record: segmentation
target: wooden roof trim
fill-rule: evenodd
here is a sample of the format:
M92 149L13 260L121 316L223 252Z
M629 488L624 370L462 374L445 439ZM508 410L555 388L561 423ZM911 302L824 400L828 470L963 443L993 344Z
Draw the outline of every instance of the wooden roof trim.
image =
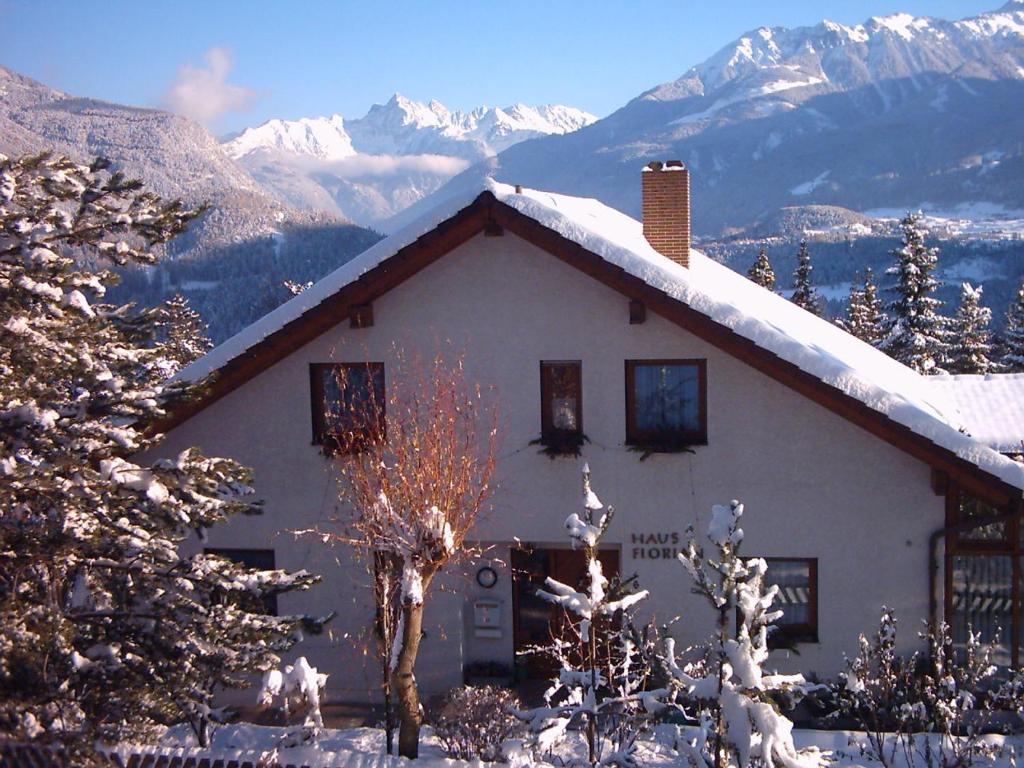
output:
M947 472L972 494L1001 507L1022 494L1020 490L893 420L676 299L500 201L487 190L461 211L258 343L219 369L200 397L176 409L167 418L150 426L151 435L173 429L272 365L347 318L353 306L374 300L484 229L490 223L496 223L629 298L642 300L648 308L666 319L936 469Z
M491 193L485 192L459 212L339 290L231 360L211 376L198 397L174 409L166 418L152 423L147 430L148 434L164 433L178 426L274 364L347 318L354 307L370 302L398 285L484 229L490 218L491 207L498 201Z

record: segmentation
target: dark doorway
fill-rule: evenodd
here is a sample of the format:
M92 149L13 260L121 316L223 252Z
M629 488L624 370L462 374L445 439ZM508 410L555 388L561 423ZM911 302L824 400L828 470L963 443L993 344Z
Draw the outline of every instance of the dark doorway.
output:
M569 629L571 619L564 610L545 601L536 595L537 589L543 587L545 579L549 577L578 589L583 586L586 573L584 551L565 548L524 548L511 550L513 581L513 613L515 661L518 678L547 679L557 672L556 664L545 655L527 652L532 647L545 646L555 637L563 637ZM605 577L611 579L619 574L619 552L615 550L600 550L598 555Z

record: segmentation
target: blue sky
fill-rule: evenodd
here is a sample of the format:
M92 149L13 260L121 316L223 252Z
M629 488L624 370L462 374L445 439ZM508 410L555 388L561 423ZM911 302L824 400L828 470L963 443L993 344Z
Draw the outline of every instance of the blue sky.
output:
M193 105L193 115L221 134L276 117L292 118L336 113L355 118L396 91L422 102L434 97L455 110L487 105L566 103L604 116L649 87L675 78L747 30L763 25L795 26L815 23L824 17L852 25L873 16L901 11L956 19L999 7L1001 0L678 0L561 2L557 0L503 2L428 0L392 2L179 0L175 2L144 1L0 0L0 64L71 93L142 106Z

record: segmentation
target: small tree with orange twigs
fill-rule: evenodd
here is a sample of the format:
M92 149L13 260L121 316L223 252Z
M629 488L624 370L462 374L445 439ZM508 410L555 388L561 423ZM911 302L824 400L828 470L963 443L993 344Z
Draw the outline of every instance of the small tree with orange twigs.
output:
M342 498L351 508L351 518L344 522L344 532L326 535L329 541L351 545L373 559L376 582L399 584L397 599L380 604L385 693L397 697L399 729L399 755L417 758L421 713L414 671L421 638L425 596L438 573L455 558L467 553L465 540L487 500L495 462L496 412L479 387L466 381L461 355L451 363L439 354L428 365L399 353L397 375L391 377L383 403L370 395L362 406L367 412L358 418L345 419L337 443L350 448L347 454L338 456L338 468L343 480ZM387 594L389 590L377 588L376 595ZM367 424L384 427L367 429Z

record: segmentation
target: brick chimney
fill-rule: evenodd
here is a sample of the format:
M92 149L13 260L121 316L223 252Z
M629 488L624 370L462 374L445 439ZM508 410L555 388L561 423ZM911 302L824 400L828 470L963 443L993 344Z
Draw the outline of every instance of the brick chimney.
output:
M670 160L666 162L653 161L642 169L642 215L644 236L656 251L685 267L689 266L691 224L690 219L689 172L680 160Z

